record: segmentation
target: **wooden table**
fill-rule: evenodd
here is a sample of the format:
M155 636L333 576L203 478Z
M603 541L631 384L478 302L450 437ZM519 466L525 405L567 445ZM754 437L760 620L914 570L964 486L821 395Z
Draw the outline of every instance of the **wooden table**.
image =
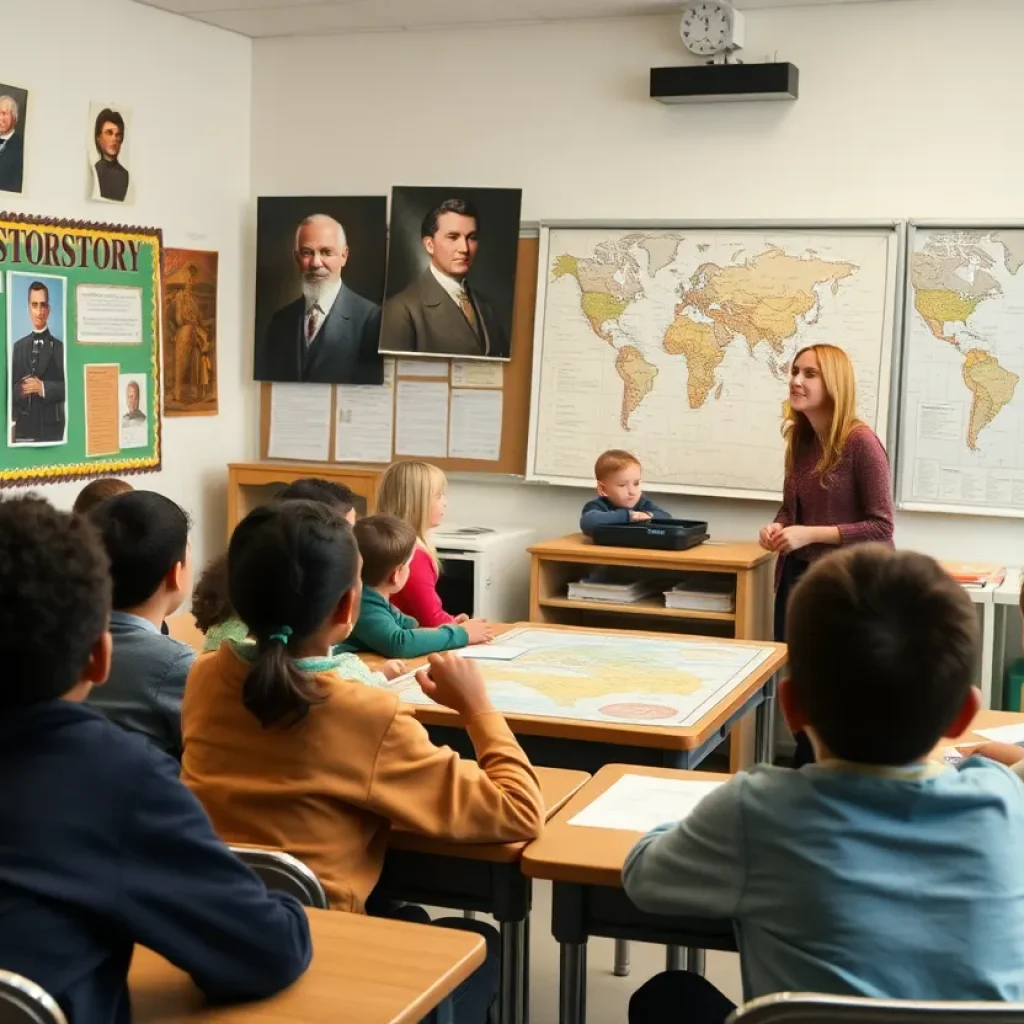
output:
M971 723L971 728L955 740L941 740L938 749L955 745L959 743L976 743L989 742L988 738L977 734L974 730L1019 724L1024 723L1024 713L996 711L985 709L981 709Z
M691 919L651 914L637 909L622 890L621 872L627 855L643 833L569 825L568 821L625 774L706 781L728 781L730 775L682 771L611 763L600 770L548 823L543 835L528 847L522 859L522 871L530 877L553 881L552 932L560 947L560 1024L582 1024L585 1020L586 964L587 942L590 936L635 940L696 950L715 949L736 951L731 921Z
M137 946L129 975L133 1024L253 1024L275 1022L297 1024L416 1024L484 962L485 948L483 937L471 933L339 912L308 910L314 948L313 960L307 972L290 988L264 1001L225 1007L209 1007L188 976L148 949Z
M539 716L511 712L504 715L534 764L549 764L593 772L609 762L625 761L661 767L696 768L752 710L757 710L758 760L770 760L770 713L767 706L774 703L773 678L787 660L786 645L761 641L756 645L772 648L772 655L740 685L692 726L657 726ZM437 742L444 742L467 756L474 756L457 715L449 709L438 705L410 704L418 719L430 728ZM514 628L547 629L607 635L611 630L527 623L496 625L500 635ZM707 636L667 637L663 633L628 630L614 630L620 635L665 640L708 641ZM750 645L750 641L739 641L715 638L714 643ZM747 766L753 758L745 757L741 763L729 765L734 771ZM370 666L384 660L376 656L364 656ZM426 663L426 658L408 662L412 668Z
M382 875L376 891L393 899L462 910L490 913L498 921L502 942L499 1017L500 1024L522 1024L527 1003L528 922L532 895L532 882L521 870L521 859L527 843L493 844L452 843L396 829L391 835ZM544 798L547 817L551 818L590 778L585 772L540 767L536 769Z

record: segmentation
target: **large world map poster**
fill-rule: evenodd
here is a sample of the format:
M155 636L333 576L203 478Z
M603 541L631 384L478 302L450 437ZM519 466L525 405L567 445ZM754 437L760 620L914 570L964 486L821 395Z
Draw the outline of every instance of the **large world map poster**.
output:
M852 356L857 376L860 416L885 437L900 247L897 227L739 229L710 227L646 229L551 226L542 228L529 475L559 483L590 483L595 456L611 446L632 449L643 460L645 486L661 490L760 498L779 495L783 473L781 423L790 362L799 348L817 341L839 344Z

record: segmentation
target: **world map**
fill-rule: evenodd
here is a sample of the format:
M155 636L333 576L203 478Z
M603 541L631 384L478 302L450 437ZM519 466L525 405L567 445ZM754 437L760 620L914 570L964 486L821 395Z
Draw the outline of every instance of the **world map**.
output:
M849 351L858 370L861 416L874 426L884 411L886 369L891 342L895 268L895 233L887 230L814 232L792 230L761 233L705 229L622 231L552 227L547 234L548 281L539 302L542 323L539 390L533 438L533 475L564 480L590 478L594 457L608 447L626 447L642 456L646 482L695 491L723 489L775 494L781 486L782 444L779 432L790 361L799 347L817 341L834 341Z
M1019 387L1024 368L1024 351L1019 341L1024 324L1024 230L917 229L910 254L910 312L906 335L905 410L901 432L901 498L910 505L969 506L992 509L1024 509L1024 455L1018 454L1024 435L1024 400Z
M503 646L516 652L512 660L480 660L493 705L503 713L664 726L692 724L742 682L772 655L773 648L763 645L647 638L611 634L605 635L567 630L519 629L502 634L490 647L499 654ZM431 703L410 677L407 685L393 684L403 701L416 704Z

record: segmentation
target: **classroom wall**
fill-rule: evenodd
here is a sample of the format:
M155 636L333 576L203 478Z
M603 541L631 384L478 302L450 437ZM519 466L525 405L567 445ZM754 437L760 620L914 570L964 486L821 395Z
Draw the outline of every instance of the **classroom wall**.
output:
M220 251L219 332L220 416L163 419L163 471L133 478L134 485L159 490L187 507L195 519L194 543L197 559L223 546L226 517L225 462L258 456L256 388L251 383L251 357L241 338L250 338L252 261L249 241L250 177L251 42L247 39L125 0L34 0L3 4L4 53L0 79L29 89L24 197L0 194L0 208L23 213L161 227L167 245ZM110 99L131 108L130 170L137 194L135 204L121 208L85 199L85 146L90 102ZM35 488L59 505L69 507L82 484L63 484Z
M1024 150L1018 130L1024 7L1018 0L970 0L972 22L999 28L983 52L965 43L961 0L903 0L748 11L746 58L756 61L775 54L801 68L801 98L796 102L666 107L647 98L649 67L687 62L674 16L525 26L259 40L254 43L252 180L254 194L382 193L392 184L459 183L524 187L523 218L1019 218ZM476 479L453 481L449 503L451 521L491 524L533 522L544 536L573 530L585 492ZM897 543L943 556L1024 562L1024 522L902 513L897 524ZM761 503L673 499L667 504L681 515L707 517L719 538L752 537L775 510Z

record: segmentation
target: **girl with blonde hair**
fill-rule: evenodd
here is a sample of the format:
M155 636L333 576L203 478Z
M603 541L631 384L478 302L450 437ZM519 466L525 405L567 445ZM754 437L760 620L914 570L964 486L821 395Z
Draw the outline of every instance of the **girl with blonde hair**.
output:
M775 639L784 641L786 604L791 590L812 563L834 547L873 541L892 545L894 516L890 467L883 444L867 424L856 417L856 380L849 356L837 345L819 344L800 349L792 363L789 392L782 429L786 442L785 475L782 504L773 522L759 532L761 548L780 554L776 570ZM796 766L814 759L805 737L798 736Z
M421 462L398 462L391 465L382 478L378 491L375 513L392 515L404 520L417 532L417 543L409 569L409 578L403 589L391 597L392 604L423 627L432 628L447 624L459 624L467 628L470 644L485 642L493 637L493 629L480 620L472 620L465 613L454 617L445 611L437 591L439 564L435 550L429 539L429 531L437 528L443 520L446 507L446 476L437 466Z

